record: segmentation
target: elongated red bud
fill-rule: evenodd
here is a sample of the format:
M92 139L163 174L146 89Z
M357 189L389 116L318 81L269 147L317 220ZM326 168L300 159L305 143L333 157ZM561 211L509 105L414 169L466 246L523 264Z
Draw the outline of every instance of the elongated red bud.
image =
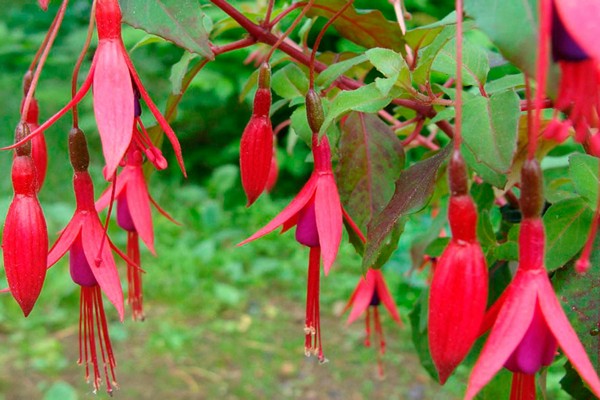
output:
M87 144L84 133L78 128L72 128L69 134L69 150L70 160L73 168L75 172L80 172L87 171L89 164L89 153L87 148Z
M521 192L520 205L522 214L524 219L529 218L535 218L540 216L544 206L543 187L543 177L539 162L535 159L529 159L524 162L521 173Z
M15 133L15 143L16 143L26 138L30 134L30 130L28 125L24 122L20 122L17 126ZM17 156L31 156L32 148L31 141L27 141L27 142L17 147L15 150Z
M313 89L309 89L306 95L306 107L308 124L311 129L313 133L319 132L322 125L324 121L324 113L320 96Z
M271 166L269 172L265 189L269 192L271 192L276 183L278 178L279 170L276 154L274 149L271 162Z
M35 166L32 157L25 155L16 157L13 162L12 177L15 195L8 211L5 222L2 240L4 263L8 284L12 295L21 307L25 316L29 315L41 291L45 278L47 267L48 237L45 219L37 197L37 188Z
M251 205L267 187L274 151L274 136L269 115L271 103L270 80L270 67L265 62L261 67L259 74L259 84L254 100L254 107L252 116L242 135L240 146L240 170L242 185L247 197L247 206Z
M439 259L435 268L429 295L429 343L431 355L439 375L439 380L443 384L468 353L479 333L487 302L488 276L485 258L476 237L477 213L472 199L467 195L451 196L449 207L449 218L453 236L449 244Z

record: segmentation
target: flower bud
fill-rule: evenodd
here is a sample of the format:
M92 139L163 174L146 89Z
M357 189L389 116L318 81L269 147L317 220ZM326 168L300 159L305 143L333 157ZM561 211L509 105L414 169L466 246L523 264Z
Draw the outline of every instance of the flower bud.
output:
M468 192L468 183L467 168L464 159L461 154L460 151L454 150L451 158L449 164L449 181L451 193L452 196L466 195Z
M529 159L524 162L521 173L521 197L520 201L521 211L524 219L529 218L535 218L540 216L544 206L543 187L543 178L541 169L539 163L536 159Z
M313 89L309 89L306 95L306 107L308 124L311 129L313 133L319 132L322 125L324 121L324 113L320 96Z
M89 164L89 153L87 148L87 144L84 133L78 128L72 128L69 134L69 150L70 160L73 168L75 172L80 172L87 171Z
M15 132L15 143L17 143L24 139L31 133L28 125L24 122L20 122L17 126ZM27 141L15 149L17 156L30 156L32 149L31 141Z

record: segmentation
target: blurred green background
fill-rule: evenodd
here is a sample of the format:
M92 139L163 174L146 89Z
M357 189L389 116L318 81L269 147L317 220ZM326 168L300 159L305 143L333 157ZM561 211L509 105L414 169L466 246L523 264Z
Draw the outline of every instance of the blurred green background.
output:
M426 275L410 272L409 244L414 237L426 231L431 221L419 215L408 224L397 250L384 270L405 324L400 329L383 313L387 347L384 379L378 378L376 347L364 348L364 323L346 327L341 311L361 276L360 261L351 246L344 242L332 273L322 281L322 322L324 347L329 363L322 365L304 356L303 343L305 280L308 252L294 241L293 234L271 235L243 247L235 246L279 212L307 179L312 167L304 161L309 150L301 143L288 147L293 140L285 130L279 139L280 180L274 191L246 210L237 165L239 138L250 115L251 95L239 101L240 92L255 67L243 64L251 49L227 53L208 65L196 78L182 101L174 127L182 142L189 178L185 181L172 160L170 169L152 175L150 192L183 226L176 226L155 212L157 259L143 249L146 322L118 322L115 310L106 304L115 353L120 390L114 396L125 399L276 398L331 399L454 399L462 396L468 371L463 369L442 389L423 370L412 344L408 314L424 289ZM0 399L75 399L92 397L92 388L83 380L84 370L77 365L78 343L79 290L70 280L65 259L49 271L44 289L30 317L25 320L15 302L7 295L0 298ZM0 145L10 144L19 115L21 80L58 7L55 0L46 14L40 10L34 0L1 2L0 23L0 102ZM72 1L36 92L43 121L69 100L72 67L84 40L90 8L89 1ZM52 242L75 210L65 143L71 120L67 115L45 133L49 149L48 177L40 195ZM163 42L144 45L130 54L155 102L163 109L170 90L170 67L180 59L182 50ZM101 177L101 154L89 94L81 105L81 128L89 135L97 195L106 187ZM416 21L432 21L445 15L453 9L453 1L414 0L406 2ZM13 193L8 179L12 153L0 153L0 167L6 178L0 181L0 223L5 215ZM377 7L394 19L393 9L387 0L356 2L358 7ZM128 49L147 35L126 26L123 38ZM125 235L111 225L111 237L124 249ZM332 31L323 45L336 49L336 34ZM274 115L274 125L288 118L284 109ZM154 124L148 111L143 116L147 126ZM84 78L91 56L91 50L79 80ZM231 33L231 41L240 38L242 31ZM224 16L213 10L210 15L217 20ZM165 146L165 154L171 159L171 147Z

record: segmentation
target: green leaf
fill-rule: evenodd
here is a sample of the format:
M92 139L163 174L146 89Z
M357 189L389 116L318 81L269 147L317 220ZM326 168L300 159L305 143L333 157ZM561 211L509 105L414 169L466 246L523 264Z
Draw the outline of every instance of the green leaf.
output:
M396 189L390 201L380 214L374 217L368 227L367 243L363 260L363 268L368 267L373 264L381 252L387 238L401 218L418 211L424 207L433 193L439 170L442 164L447 160L452 146L447 146L433 157L417 163L402 172L396 183Z
M377 112L391 102L393 96L386 94L382 94L375 82L351 91L342 91L332 101L329 109L326 113L325 120L320 131L320 135L324 134L332 123L339 117L348 112L354 110L369 113Z
M336 171L336 180L341 199L347 211L362 231L366 232L367 225L372 218L383 210L391 198L394 192L394 183L398 177L404 164L404 150L399 140L390 127L382 121L376 115L357 112L352 112L344 122L342 126L342 134L338 145L339 149L339 161Z
M291 118L291 126L294 131L299 138L309 145L311 144L312 138L312 133L310 128L308 124L306 113L306 107L304 105L297 107L292 113Z
M453 25L456 23L456 13L452 12L442 20L436 22L428 25L418 27L408 31L405 36L405 39L408 45L415 51L416 51L429 45L435 40L438 35L446 26Z
M537 0L466 0L464 7L466 13L474 19L477 27L485 33L499 49L503 56L515 65L519 67L530 76L535 76L535 64L538 47L537 30Z
M593 218L593 213L587 204L586 201L580 198L571 198L559 202L552 205L545 213L543 219L546 230L546 256L545 261L547 269L551 271L564 265L580 251L585 243L589 233L589 228Z
M271 80L271 86L274 92L285 99L291 99L299 97L304 98L309 88L309 82L304 72L295 64L288 64L283 68L274 73Z
M592 209L596 209L597 205L598 191L599 159L590 155L582 154L573 154L569 159L569 174L571 177L575 186L575 190L583 197L587 200Z
M337 78L346 72L353 67L359 64L367 61L367 57L364 55L360 55L349 59L338 62L331 65L325 70L319 74L319 75L315 80L315 85L325 88L329 87Z
M484 86L489 70L490 69L487 55L484 49L471 43L467 40L463 40L463 46L462 75L464 85ZM432 65L432 70L444 73L449 76L455 76L457 67L456 52L456 40L452 39L444 45L435 59Z
M424 253L430 257L440 257L443 252L450 242L451 238L447 237L438 237L429 244L425 249Z
M149 35L146 35L135 44L130 50L130 52L132 52L137 49L144 46L154 43L164 43L165 39L162 38L151 34L147 34Z
M572 326L584 347L596 372L600 372L600 362L598 352L600 345L600 337L598 329L598 313L600 309L600 298L597 294L600 280L600 236L597 236L591 254L589 270L584 274L577 273L571 264L557 270L552 279L553 285L565 312Z
M521 74L514 74L512 75L506 75L498 79L486 83L485 88L486 91L489 95L507 90L516 90L524 88L525 84L524 76Z
M185 76L187 72L190 61L197 57L197 55L186 51L182 56L180 60L172 66L171 71L170 79L172 87L170 92L175 95L181 94L182 83Z
M383 47L393 49L397 51L404 51L404 37L396 21L388 21L379 10L358 11L351 5L334 21L333 25L340 35L349 40L357 44L366 48ZM347 0L316 0L307 15L312 17L317 16L323 17L329 20L337 12L346 5Z
M120 3L123 15L123 21L132 26L166 39L191 52L199 54L211 60L215 58L209 43L209 33L206 28L210 29L211 23L209 19L203 12L199 3L194 0L121 0Z
M428 322L428 291L424 290L409 315L412 341L419 357L420 362L423 367L431 377L432 379L437 380L438 376L436 369L433 363L429 349L427 324Z
M438 54L444 47L447 43L455 37L456 28L453 24L449 26L445 26L437 35L430 45L429 45L419 53L419 62L417 67L413 73L413 81L417 84L425 84L429 82L431 73L432 66Z
M565 373L564 377L560 380L560 384L561 388L575 399L580 400L593 400L598 399L585 385L579 374L573 367L569 360L564 364Z
M403 79L402 86L404 87L411 86L409 69L403 57L398 53L388 49L380 48L374 48L367 51L365 54L373 66L384 75L387 79L378 77L375 80L376 85L383 94L387 94L390 90L398 81L401 76ZM405 74L400 74L405 71Z
M517 147L518 123L521 111L518 95L512 91L505 91L494 95L489 98L478 96L464 103L462 125L463 145L474 157L476 163L469 165L479 173L478 164L482 164L500 175L509 171Z

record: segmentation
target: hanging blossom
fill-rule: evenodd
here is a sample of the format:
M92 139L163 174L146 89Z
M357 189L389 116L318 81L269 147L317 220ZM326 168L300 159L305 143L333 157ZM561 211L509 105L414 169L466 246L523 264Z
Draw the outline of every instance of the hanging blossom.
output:
M511 397L516 398L535 398L534 374L543 367L552 364L558 346L596 396L600 396L600 381L577 335L571 326L554 292L544 264L545 233L543 223L540 217L544 202L542 190L543 179L539 163L534 159L525 161L522 171L522 187L521 208L523 217L519 234L519 264L513 280L502 295L487 313L483 325L485 330L491 327L490 333L470 377L465 399L472 399L492 378L503 366L514 373L512 393L527 397Z
M556 115L544 131L544 137L562 142L569 136L570 129L574 128L576 142L587 144L589 153L600 157L600 138L598 134L600 111L600 72L599 67L600 53L596 50L597 44L597 38L600 31L597 27L597 16L600 11L600 7L597 2L584 0L577 2L554 1L552 5L552 22L551 27L552 53L554 60L559 63L561 74L559 90L555 103L555 108L565 113L569 117L562 122ZM539 34L546 35L546 31Z
M95 17L99 42L87 77L79 90L67 105L30 134L31 138L50 126L83 98L89 89L93 86L93 102L95 115L106 165L104 173L107 180L112 177L134 139L150 159L159 152L145 133L145 129L140 131L133 130L134 122L139 122L135 115L136 92L142 97L159 124L171 142L181 169L185 173L180 144L174 132L151 99L140 79L124 46L121 35L121 24L122 16L118 0L97 0ZM140 135L133 134L141 131Z
M270 77L270 67L267 63L263 63L260 68L258 82L258 88L255 95L252 115L242 135L240 146L240 172L243 188L248 199L247 206L251 205L260 195L266 189L273 185L277 175L275 159L275 178L272 173L274 156L274 136L269 113L271 104Z
M88 381L92 372L94 392L100 388L103 374L107 392L111 393L116 384L115 369L116 365L110 340L101 294L103 292L115 307L122 322L124 313L123 295L118 273L111 249L112 245L98 216L94 203L93 183L88 172L89 157L84 134L80 129L73 128L69 135L69 150L74 173L73 183L76 201L76 210L71 220L62 232L48 254L48 266L52 266L69 251L71 279L81 287L79 335L79 363L85 365L86 377Z
M360 280L347 305L344 312L351 308L347 323L348 325L355 321L364 313L366 314L365 323L366 338L364 343L368 348L371 344L371 317L372 315L373 324L378 340L379 347L378 368L380 376L383 376L383 366L381 357L385 352L385 342L379 312L379 307L382 303L398 325L402 325L401 319L393 299L388 289L382 272L378 269L369 269L365 277Z
M35 162L32 158L31 144L27 143L17 147L12 167L12 180L14 191L14 197L11 203L5 220L2 238L2 243L4 266L9 287L11 293L21 308L25 316L29 315L41 291L45 278L47 269L46 265L48 246L48 235L44 215L37 197L39 187ZM15 138L17 142L29 133L28 124L20 123L17 128Z
M117 204L117 224L127 232L127 250L128 262L127 272L128 282L128 302L131 306L134 320L144 320L143 303L142 276L139 242L140 238L152 254L156 255L154 244L154 235L150 204L154 204L158 211L172 221L176 223L152 198L149 193L143 169L143 158L142 153L137 144L133 143L126 157L125 165L116 178L96 202L96 210L100 211L105 208L115 199Z
M253 235L238 245L242 245L259 238L282 226L282 231L286 231L296 225L296 241L310 248L309 261L305 329L305 351L307 355L316 354L321 362L326 362L323 352L320 328L319 297L320 279L320 263L322 259L325 275L327 275L336 257L341 242L343 218L345 217L350 225L360 237L364 237L342 207L332 170L331 151L327 135L320 139L318 133L323 122L323 112L319 96L311 88L306 96L308 122L312 132L312 152L314 160L313 173L306 184L288 206L277 216Z
M484 255L476 236L477 214L475 205L468 193L467 172L465 162L459 151L454 149L449 166L449 175L451 194L448 210L448 217L452 235L452 239L436 263L429 293L428 333L430 353L438 373L440 382L444 384L453 371L465 358L478 336L485 312L488 290L488 273Z

